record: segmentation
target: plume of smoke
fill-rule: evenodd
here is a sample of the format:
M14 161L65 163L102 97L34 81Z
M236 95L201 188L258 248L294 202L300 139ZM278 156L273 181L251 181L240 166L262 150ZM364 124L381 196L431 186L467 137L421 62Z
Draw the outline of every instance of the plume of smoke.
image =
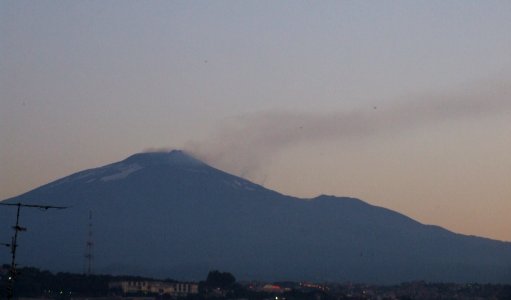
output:
M209 140L189 142L184 148L206 162L233 173L256 180L261 167L270 163L273 156L284 149L304 143L313 143L321 141L371 138L375 135L390 132L395 133L425 126L432 123L453 121L464 118L478 118L511 111L511 86L506 82L495 83L468 88L460 92L412 96L402 101L397 101L382 107L372 107L349 112L343 111L323 113L284 111L269 111L240 116L219 127L216 133Z
M142 151L142 153L161 153L170 152L170 151L175 149L176 148L168 147L147 147L149 148L144 148Z

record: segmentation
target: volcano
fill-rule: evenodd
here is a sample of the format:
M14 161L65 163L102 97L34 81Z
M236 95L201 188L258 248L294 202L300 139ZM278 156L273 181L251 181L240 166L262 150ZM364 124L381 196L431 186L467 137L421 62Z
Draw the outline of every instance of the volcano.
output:
M85 257L87 241L93 242L92 263L94 273L128 274L185 280L202 280L209 270L217 269L233 273L238 279L267 280L358 282L384 284L418 280L441 282L476 282L511 283L511 243L454 233L437 226L425 225L391 210L371 205L358 199L323 195L312 199L303 199L284 195L214 168L182 151L135 154L119 162L79 172L42 186L4 202L62 206L69 207L63 210L22 209L20 224L28 230L19 234L17 261L21 266L32 266L55 271L82 272L87 261ZM0 241L9 243L12 233L11 227L15 222L15 208L3 205L0 209ZM9 263L10 255L8 249L0 251L0 262ZM89 212L92 212L92 238L88 237Z

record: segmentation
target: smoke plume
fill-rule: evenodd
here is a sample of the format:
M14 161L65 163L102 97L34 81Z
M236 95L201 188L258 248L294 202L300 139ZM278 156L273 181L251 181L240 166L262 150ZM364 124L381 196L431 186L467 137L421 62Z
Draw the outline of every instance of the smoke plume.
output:
M501 113L511 113L511 85L506 82L496 83L490 84L478 85L455 92L417 95L381 106L373 106L353 111L342 111L322 113L287 111L268 111L239 116L222 124L209 140L189 142L185 149L204 161L227 171L254 179L259 168L270 163L273 156L283 150L304 143L314 143L320 141L335 141L351 139L367 139L376 135L390 132L395 133L405 130L415 129L439 122L454 122L461 119L471 118L476 122L482 118Z

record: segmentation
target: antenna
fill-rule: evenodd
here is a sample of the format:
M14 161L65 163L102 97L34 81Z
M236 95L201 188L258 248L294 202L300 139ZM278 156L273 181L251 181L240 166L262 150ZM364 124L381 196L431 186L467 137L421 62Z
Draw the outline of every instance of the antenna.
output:
M68 207L42 205L24 204L20 202L16 203L4 203L0 202L0 205L11 206L17 206L16 223L13 227L15 232L12 238L11 244L4 244L10 246L12 255L11 259L11 263L10 272L8 277L7 288L7 299L12 299L13 295L13 287L16 276L16 262L15 264L16 256L16 251L18 247L17 240L18 236L18 232L22 232L27 230L27 228L21 227L19 224L20 212L22 207L33 208L37 208L46 210L51 209L64 209Z
M88 237L86 243L86 248L85 257L84 255L86 262L86 269L85 273L90 276L92 273L93 252L93 248L94 244L93 240L92 223L92 211L89 211L89 216L88 233Z

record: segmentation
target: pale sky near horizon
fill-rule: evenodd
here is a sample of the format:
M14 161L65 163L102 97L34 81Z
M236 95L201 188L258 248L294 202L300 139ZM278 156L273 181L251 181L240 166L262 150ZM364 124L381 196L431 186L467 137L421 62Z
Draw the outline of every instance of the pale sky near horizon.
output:
M401 212L421 222L438 225L456 232L511 241L511 14L511 1L6 1L0 1L0 199L12 197L74 172L118 161L134 153L156 149L183 148L216 167L286 194L307 198L323 194L358 197L366 202Z

